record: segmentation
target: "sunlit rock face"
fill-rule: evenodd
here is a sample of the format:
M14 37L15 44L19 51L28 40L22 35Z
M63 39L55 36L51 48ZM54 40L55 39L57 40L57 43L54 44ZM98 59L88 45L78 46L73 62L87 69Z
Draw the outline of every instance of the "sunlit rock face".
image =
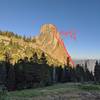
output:
M23 59L27 56L28 58L32 57L34 52L37 52L39 59L41 56L42 52L46 52L45 53L48 63L49 64L51 65L52 64L59 66L59 65L63 65L67 63L68 54L66 54L65 49L63 45L62 43L61 45L61 38L60 34L57 29L55 25L49 24L45 24L41 26L40 30L39 35L33 37L29 39L21 38L21 36L17 37L19 36L14 35L11 37L10 37L7 35L8 33L11 34L10 32L7 33L4 35L5 32L2 33L4 34L0 34L0 61L5 59L4 56L5 52L9 52L10 53L11 51L11 57L13 58L12 61L14 63L18 61L19 59Z
M48 53L49 54L55 59L63 64L66 64L67 62L68 55L66 53L64 49L63 45L61 45L60 40L61 42L61 37L59 32L57 30L56 26L51 24L46 24L42 25L40 30L40 34L37 39L38 44L39 44L43 51ZM70 64L72 65L71 61Z
M52 52L55 48L57 44L57 40L54 35L57 35L58 36L56 27L54 25L50 24L46 24L42 26L40 30L40 36L41 44L43 45L44 49L50 49L50 47Z

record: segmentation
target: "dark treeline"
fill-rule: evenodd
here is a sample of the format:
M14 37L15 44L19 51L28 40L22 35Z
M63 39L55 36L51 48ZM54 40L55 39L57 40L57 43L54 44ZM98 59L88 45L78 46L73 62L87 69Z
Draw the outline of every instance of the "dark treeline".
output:
M33 38L32 40L32 37L28 37L24 35L24 36L19 35L13 32L5 31L0 31L0 35L10 37L8 38L14 37L18 39L22 39L26 42L34 42L35 39Z
M67 64L63 66L65 67L60 66L48 65L47 62L46 57L44 53L41 54L41 58L39 59L37 55L37 53L34 53L32 57L30 59L27 57L26 57L23 59L18 60L14 65L10 63L11 58L12 59L10 54L9 53L5 53L5 61L2 61L0 64L0 84L4 84L7 89L8 90L10 91L15 90L19 90L23 89L32 88L41 87L51 85L55 83L73 82L89 82L93 81L100 82L100 63L99 65L97 61L95 67L94 75L88 70L87 65L86 63L85 66L82 66L78 65L75 67L74 68L70 67L68 58L67 60Z

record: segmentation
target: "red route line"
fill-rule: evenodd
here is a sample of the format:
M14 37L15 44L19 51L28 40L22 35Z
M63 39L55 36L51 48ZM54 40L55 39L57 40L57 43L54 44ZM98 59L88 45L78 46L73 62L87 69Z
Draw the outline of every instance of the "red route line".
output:
M66 53L67 56L68 54L69 59L73 65L74 67L74 62L73 62L71 57L66 49L63 41L59 39L61 38L57 37L57 35L56 35L52 32L55 37L62 46L63 46Z

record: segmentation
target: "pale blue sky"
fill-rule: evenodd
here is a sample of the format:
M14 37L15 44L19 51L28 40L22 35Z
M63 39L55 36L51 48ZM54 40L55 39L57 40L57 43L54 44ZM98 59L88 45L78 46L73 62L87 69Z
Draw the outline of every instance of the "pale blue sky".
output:
M64 42L68 51L72 57L73 58L100 58L100 0L0 0L0 30L5 30L12 31L19 34L24 35L30 36L37 35L39 32L40 26L43 24L47 23L51 23L56 25L59 31L72 31L72 30L76 32L77 40L75 41L68 37L64 39Z

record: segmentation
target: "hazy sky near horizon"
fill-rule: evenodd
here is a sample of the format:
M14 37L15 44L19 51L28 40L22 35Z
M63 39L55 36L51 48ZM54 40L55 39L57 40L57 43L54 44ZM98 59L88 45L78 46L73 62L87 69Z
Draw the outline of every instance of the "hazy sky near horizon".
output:
M58 31L65 31L63 32L75 31L76 35L76 41L72 39L69 37L65 37L64 40L65 45L68 50L68 51L72 58L91 58L95 59L96 58L100 58L100 0L0 0L0 30L6 31L6 30L15 32L16 33L23 35L31 36L35 36L38 35L41 25L46 23L50 23L56 25Z

